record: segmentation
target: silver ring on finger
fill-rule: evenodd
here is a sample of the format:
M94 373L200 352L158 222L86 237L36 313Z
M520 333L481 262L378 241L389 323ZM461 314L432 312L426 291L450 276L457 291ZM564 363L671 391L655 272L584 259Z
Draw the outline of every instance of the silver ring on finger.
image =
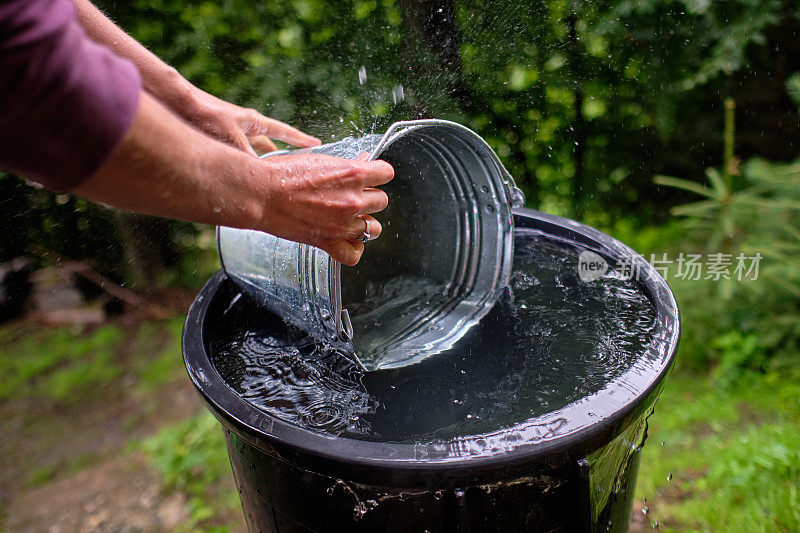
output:
M366 225L365 230L361 236L359 240L360 240L360 242L364 243L368 242L371 238L370 229L370 224L369 219L365 218L363 219Z

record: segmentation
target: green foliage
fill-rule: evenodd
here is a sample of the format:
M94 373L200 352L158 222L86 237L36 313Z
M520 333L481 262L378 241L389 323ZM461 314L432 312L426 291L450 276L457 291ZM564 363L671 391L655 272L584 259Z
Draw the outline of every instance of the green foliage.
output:
M119 380L123 373L135 379L137 394L150 395L170 381L183 376L184 371L180 354L181 319L177 318L166 322L146 323L130 332L113 323L95 329L60 327L45 328L35 323L25 322L12 323L0 328L0 401L17 397L32 397L61 402L73 402L104 395L119 389Z
M711 340L711 347L719 352L719 364L715 369L714 374L720 381L723 386L739 375L742 371L751 370L763 370L767 359L767 355L758 335L751 333L745 333L735 330L718 335Z
M164 323L155 324L149 323L143 324L136 336L132 350L144 355L136 358L132 363L133 368L137 378L135 390L141 396L145 396L155 393L160 388L177 379L185 379L185 374L180 345L183 322L179 317ZM163 342L166 336L167 342Z
M121 370L114 360L115 354L110 351L97 351L89 358L84 359L55 372L46 379L44 387L50 397L57 400L77 400L87 394L97 393L97 387L109 384L121 375Z
M0 242L0 263L18 256L36 254L38 247L77 259L92 258L104 272L118 273L123 259L122 247L117 232L113 214L108 210L85 200L64 194L56 194L40 188L27 185L20 179L0 172L0 210L4 214L0 219L0 231L4 237Z
M625 216L637 223L660 223L677 195L652 184L652 174L697 175L720 151L718 106L722 96L734 96L749 117L739 133L748 154L788 160L795 156L800 120L782 89L764 91L779 70L791 76L797 69L798 41L788 39L798 14L777 0L712 2L701 0L618 0L602 3L449 0L417 3L409 0L277 0L263 3L246 0L135 0L127 3L101 0L97 3L119 24L201 88L242 105L254 107L327 140L382 129L394 120L433 116L462 121L478 131L493 146L527 194L529 204L550 212L581 217L608 228ZM75 258L92 259L103 272L117 280L135 280L122 249L137 245L154 254L156 236L149 234L133 244L120 238L115 214L77 199L32 188L12 177L0 179L4 240L0 244L0 261L25 253L33 244ZM169 271L163 281L195 287L210 261L194 245L205 238L192 225L171 223L157 234L179 243L179 251L188 258ZM357 73L363 67L368 77L361 84ZM778 120L786 128L773 137ZM191 266L199 256L203 269ZM796 93L797 78L788 88Z
M91 394L93 390L114 380L121 373L115 358L115 351L123 338L121 332L116 326L104 326L87 335L82 335L67 328L31 330L36 326L28 325L0 329L0 400L18 396L37 395L59 400L74 400L85 394Z
M45 465L35 469L28 478L27 486L32 487L40 486L46 484L54 478L58 470L57 465Z
M238 495L235 490L220 494L220 480L230 477L231 471L222 431L218 422L209 414L204 412L174 426L163 429L154 436L142 443L141 447L161 473L168 488L186 493L189 497L189 506L192 523L187 524L187 528L193 528L199 524L207 526L220 512L239 507Z
M684 374L673 376L651 420L648 442L644 449L636 496L646 498L651 510L650 519L659 521L661 530L722 532L755 531L795 531L800 529L800 495L798 489L800 478L800 383L776 373L765 375L750 374L740 388L720 390L712 380L693 378Z
M774 164L756 159L745 164L740 187L725 182L718 171L709 168L707 186L675 178L657 177L657 184L683 188L702 196L703 200L673 208L675 214L685 217L686 231L694 237L688 244L707 254L721 252L735 257L739 254L761 258L758 272L751 272L747 279L723 279L716 281L675 281L676 294L682 295L690 349L716 358L721 364L717 371L719 376L732 376L739 369L763 369L774 363L786 367L797 361L796 355L800 346L800 234L796 228L800 227L800 163ZM698 363L703 364L708 361L698 357ZM708 353L709 340L712 351Z
M653 187L649 177L656 173L693 174L718 150L719 115L715 112L721 95L749 89L740 79L745 74L757 84L773 73L779 29L796 18L793 11L784 11L780 1L682 2L667 1L591 3L462 0L424 3L401 0L323 2L319 0L284 0L255 4L249 1L138 0L130 3L100 2L121 24L195 83L210 92L292 122L325 139L382 128L392 121L430 115L464 121L487 138L529 195L529 202L553 212L583 215L594 212L656 220L666 198ZM770 113L789 113L796 122L795 109L772 101ZM396 86L404 87L404 101L394 98ZM357 71L363 66L368 78L361 85Z
M181 254L178 262L171 268L164 272L160 281L164 286L178 286L198 291L220 267L217 252L215 233L213 228L196 226L195 231L178 233L174 237L174 241L179 247Z

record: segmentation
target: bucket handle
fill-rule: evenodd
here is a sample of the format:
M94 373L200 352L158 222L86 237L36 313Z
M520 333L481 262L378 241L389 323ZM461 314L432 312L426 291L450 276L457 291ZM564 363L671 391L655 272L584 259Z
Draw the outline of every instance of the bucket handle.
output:
M439 119L418 119L420 120L399 121L392 124L385 133L370 155L370 159L374 159L384 150L387 145L408 130L418 127L444 125L457 128L465 131L473 135L494 155L494 152L485 140L471 129L461 124L455 122ZM499 160L495 154L494 157L503 175L504 186L508 203L513 208L525 207L525 197L523 192L517 187L514 179L508 171Z

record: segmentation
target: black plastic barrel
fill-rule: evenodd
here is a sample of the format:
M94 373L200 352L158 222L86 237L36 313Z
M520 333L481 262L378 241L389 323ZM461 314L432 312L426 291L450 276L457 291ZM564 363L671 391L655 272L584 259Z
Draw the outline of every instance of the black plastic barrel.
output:
M658 350L657 364L639 367L613 397L597 394L586 400L614 406L613 410L570 431L551 431L545 426L536 440L495 454L477 456L440 454L414 444L363 441L311 431L271 416L249 403L227 385L212 363L208 349L226 311L240 291L221 271L210 280L191 306L183 334L183 352L188 372L206 404L222 425L248 528L253 532L279 532L384 531L397 532L628 531L641 448L646 435L646 418L651 413L677 349L679 326L677 304L663 279L646 262L637 263L638 282L656 309L656 341L649 349ZM633 251L605 234L573 221L525 209L515 210L515 225L560 240L578 243L613 264L629 260Z

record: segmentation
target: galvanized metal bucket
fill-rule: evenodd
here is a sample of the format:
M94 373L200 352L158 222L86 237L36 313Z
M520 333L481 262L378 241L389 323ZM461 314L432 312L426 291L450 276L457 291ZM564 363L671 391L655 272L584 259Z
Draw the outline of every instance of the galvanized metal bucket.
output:
M223 268L245 293L286 320L321 340L346 349L367 371L405 366L447 350L489 311L508 285L513 253L512 208L524 205L524 197L491 148L480 136L458 123L440 120L420 120L394 123L383 135L372 134L311 148L291 151L295 153L315 152L352 159L367 151L372 159L384 159L395 168L395 179L383 188L390 198L389 207L377 215L384 228L380 238L369 243L358 266L344 269L326 253L314 247L282 239L263 232L218 227L218 247Z

